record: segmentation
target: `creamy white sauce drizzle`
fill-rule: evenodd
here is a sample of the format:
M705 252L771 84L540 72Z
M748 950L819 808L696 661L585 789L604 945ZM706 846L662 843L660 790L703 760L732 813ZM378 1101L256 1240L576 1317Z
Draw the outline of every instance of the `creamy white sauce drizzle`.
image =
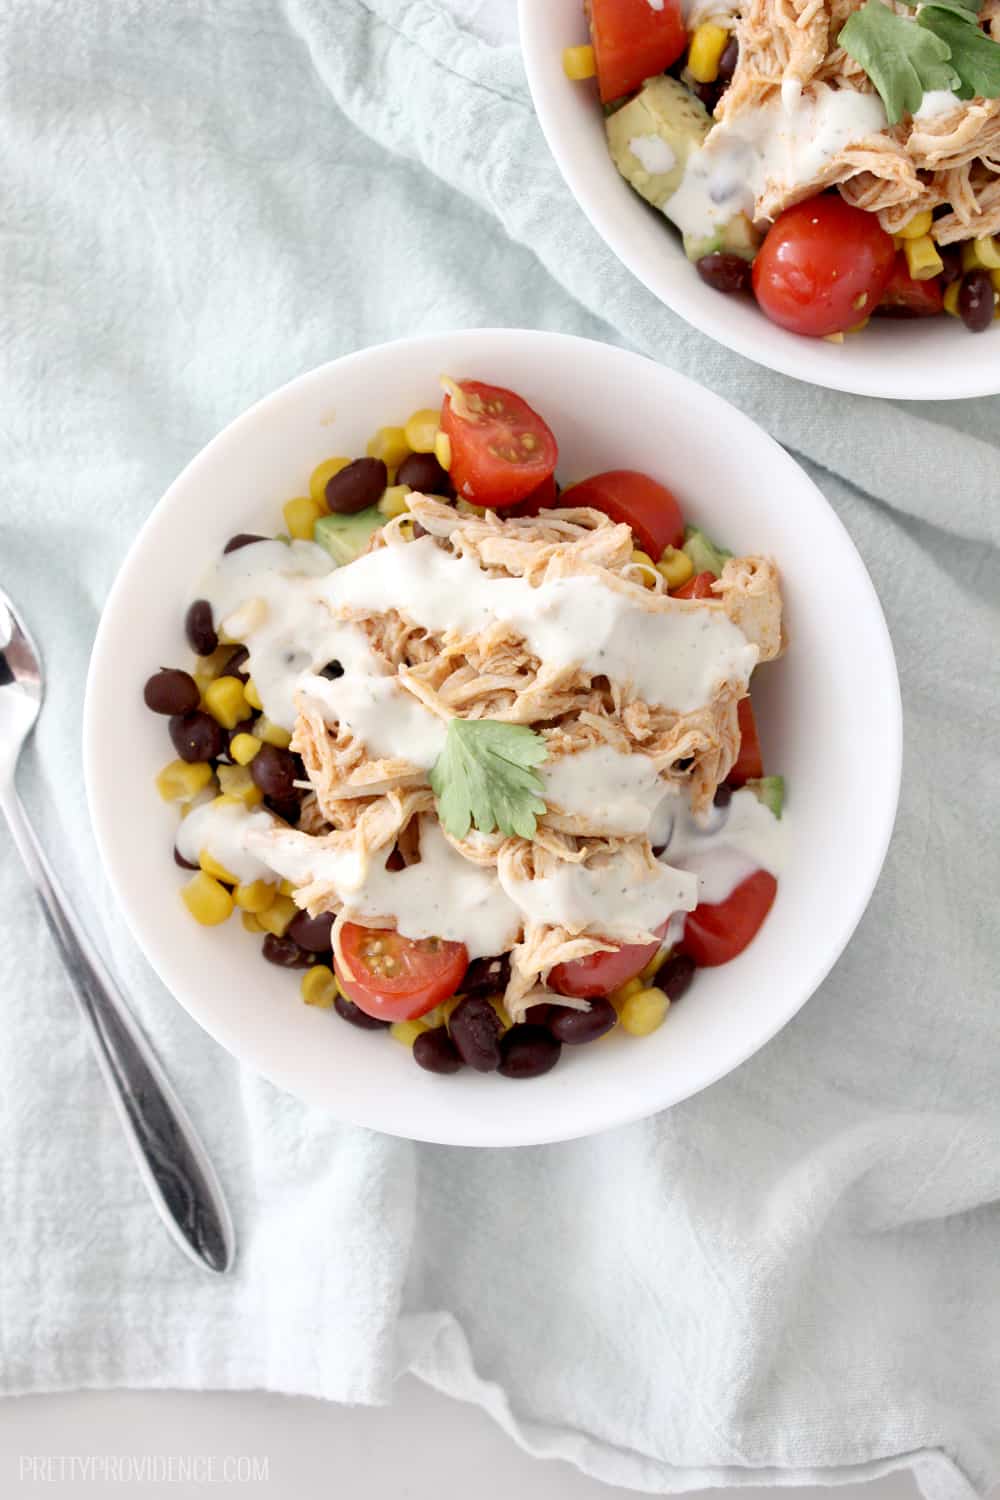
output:
M745 878L761 868L778 877L787 859L788 819L779 819L746 787L735 792L727 809L713 810L705 824L698 825L684 796L669 793L659 809L651 838L655 846L666 843L661 858L672 866L697 876L699 901L714 904L724 901Z
M644 170L652 175L667 173L673 168L676 162L676 155L669 145L656 134L649 134L631 138L628 143L629 149L641 164Z
M331 681L321 677L307 675L301 679L300 690L304 697L320 706L326 723L343 723L367 746L372 758L402 758L420 769L431 769L444 747L448 725L402 687L386 669L384 674L347 671L343 677ZM371 654L371 662L377 666L377 659Z
M933 90L925 92L919 108L915 111L913 118L919 120L931 119L949 113L956 108L962 106L962 102L951 90Z
M633 865L623 852L591 866L562 862L552 875L530 881L500 877L503 888L525 915L537 922L563 926L575 932L588 931L624 941L635 940L636 929L652 933L676 910L691 911L697 902L697 877L662 863L645 879L636 881Z
M249 840L252 832L268 833L274 821L269 813L260 809L250 812L240 804L210 801L194 808L180 823L175 840L177 850L189 863L198 865L201 853L206 852L241 883L272 879L272 867L257 855L250 852Z
M781 95L712 127L701 148L689 155L681 185L664 206L664 212L682 231L696 239L710 237L741 211L753 219L755 202L769 181L791 188L814 181L836 153L887 127L885 109L877 95L819 85L806 97L793 79L784 81Z
M545 800L550 807L566 814L586 817L589 832L623 835L647 833L653 813L663 799L664 787L652 760L643 755L623 753L606 744L547 761L540 768Z

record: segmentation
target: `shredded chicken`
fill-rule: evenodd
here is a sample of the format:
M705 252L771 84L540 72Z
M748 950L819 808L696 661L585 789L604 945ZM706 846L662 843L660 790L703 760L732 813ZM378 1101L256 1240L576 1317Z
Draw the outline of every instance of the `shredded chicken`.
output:
M918 213L947 205L950 211L934 220L930 234L941 245L1000 232L1000 100L977 98L925 119L910 119L856 141L834 154L820 173L805 183L766 182L756 201L755 217L770 222L786 207L835 185L847 201L878 215L884 230L895 234ZM781 96L782 84L795 83L807 99L826 87L873 91L865 71L835 43L844 24L865 0L752 0L731 20L741 48L733 79L714 111L716 120L735 125L739 118ZM1000 42L1000 0L985 0L978 20L993 39ZM890 9L912 16L912 8L896 0L887 0ZM696 0L707 18L711 0Z
M533 726L543 735L551 760L602 744L650 758L664 785L685 789L695 810L707 808L739 751L738 704L746 689L743 681L721 682L710 704L689 713L642 701L630 683L590 677L580 666L556 667L532 655L523 639L501 622L479 635L433 634L392 611L352 617L399 685L441 718L488 718ZM712 610L728 617L767 661L782 651L781 601L776 568L767 558L747 557L727 560L712 600L671 599L660 576L646 588L633 563L631 530L588 508L552 510L537 518L502 519L496 512L464 515L437 499L411 494L409 512L374 535L369 548L409 546L415 520L437 543L474 562L490 577L519 577L534 585L572 576L593 576L650 614ZM435 809L426 772L404 758L374 759L344 725L326 722L322 707L302 693L292 746L303 758L314 794L306 802L300 832L282 835L304 849L351 854L361 880L370 863L395 851L408 865L419 858L419 821ZM463 841L444 835L465 859L520 881L538 879L565 860L590 866L624 855L633 881L648 879L657 868L647 836L597 837L584 816L550 809L541 817L533 840L472 832ZM555 965L628 942L649 942L654 935L640 927L609 942L601 933L528 922L512 952L506 1002L513 1017L522 1017ZM309 912L350 913L331 881L311 877L296 890L296 901ZM389 926L392 920L364 917L367 926Z

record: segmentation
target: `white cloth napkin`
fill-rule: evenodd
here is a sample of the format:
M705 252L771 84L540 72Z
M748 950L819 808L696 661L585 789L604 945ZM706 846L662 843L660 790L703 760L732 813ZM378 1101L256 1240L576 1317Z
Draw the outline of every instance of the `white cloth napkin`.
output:
M564 189L533 117L511 35L511 5L435 0L83 0L9 0L0 13L4 171L0 579L24 608L46 651L52 689L21 783L47 844L204 1133L233 1199L243 1254L231 1279L201 1277L165 1239L137 1179L22 873L0 834L0 983L7 1013L0 1065L0 1367L6 1392L103 1385L269 1388L356 1402L386 1402L401 1368L486 1407L532 1452L563 1455L605 1480L655 1492L715 1483L852 1479L911 1464L927 1494L956 1497L987 1488L1000 1458L1000 1114L997 1107L999 498L997 401L907 407L830 394L769 374L710 343L662 309L603 248ZM165 485L213 434L252 401L300 371L362 344L429 329L499 323L555 327L633 345L725 393L795 450L853 532L882 596L900 661L907 730L903 802L885 873L854 942L814 1000L758 1057L703 1094L644 1124L575 1144L502 1153L421 1147L342 1127L239 1070L161 990L122 929L95 857L81 787L79 731L86 661L101 604L127 546Z

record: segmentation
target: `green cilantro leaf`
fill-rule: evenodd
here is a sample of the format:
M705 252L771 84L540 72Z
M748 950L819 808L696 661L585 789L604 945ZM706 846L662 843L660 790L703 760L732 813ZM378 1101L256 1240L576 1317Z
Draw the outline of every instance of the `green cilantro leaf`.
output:
M915 24L913 19L896 14L878 0L867 0L866 4L849 18L838 36L839 45L865 70L883 101L890 126L898 123L904 113L914 113L920 106L925 92L954 89L962 83L950 62L950 45L930 30Z
M487 719L473 720L454 718L449 723L445 745L428 777L436 797L441 824L455 838L464 838L472 825L485 834L497 828L506 835L516 834L528 839L534 837L537 816L545 811L542 780L534 769L547 759L548 751L542 736L527 727Z
M917 14L917 24L947 46L950 50L952 64L960 79L960 85L953 90L962 100L974 97L1000 98L1000 46L981 29L973 14L959 9L948 0L929 0Z

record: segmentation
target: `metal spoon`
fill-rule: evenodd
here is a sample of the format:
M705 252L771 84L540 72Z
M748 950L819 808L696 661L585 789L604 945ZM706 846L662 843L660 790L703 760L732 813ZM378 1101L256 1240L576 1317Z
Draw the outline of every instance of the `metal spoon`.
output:
M73 986L101 1070L144 1182L167 1229L180 1248L201 1267L224 1273L232 1265L235 1249L231 1218L217 1176L186 1113L103 962L68 903L28 821L15 787L15 772L20 752L37 719L43 696L42 662L39 652L6 595L0 589L0 805L35 888L45 919Z

